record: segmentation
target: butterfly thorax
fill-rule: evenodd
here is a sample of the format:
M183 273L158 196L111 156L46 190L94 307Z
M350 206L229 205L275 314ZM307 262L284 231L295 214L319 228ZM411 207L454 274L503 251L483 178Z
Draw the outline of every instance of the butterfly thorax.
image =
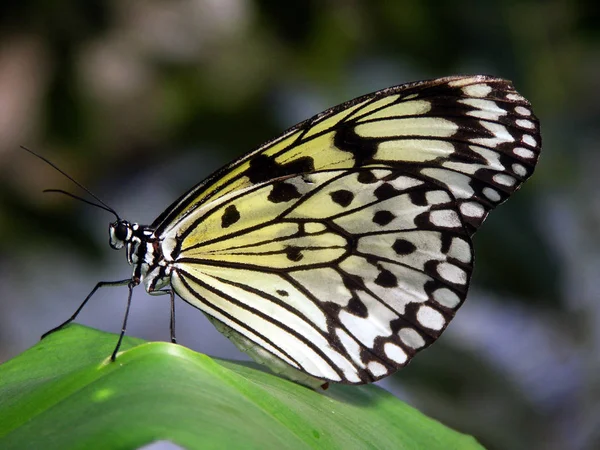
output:
M170 284L170 278L171 268L163 253L160 240L155 236L154 231L151 227L119 219L109 225L109 244L114 249L125 248L127 261L133 268L132 280L137 284L143 283L147 292L152 292L160 289Z

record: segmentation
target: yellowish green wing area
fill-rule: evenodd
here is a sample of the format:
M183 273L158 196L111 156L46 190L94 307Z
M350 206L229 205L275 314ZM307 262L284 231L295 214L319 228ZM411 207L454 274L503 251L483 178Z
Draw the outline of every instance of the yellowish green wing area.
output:
M214 359L173 344L144 342L138 339L126 338L116 362L107 360L117 339L115 335L80 326L73 325L48 337L24 353L0 366L0 446L3 450L31 448L56 449L100 449L137 448L158 441L169 441L187 449L228 448L260 449L271 448L302 449L478 449L482 448L473 438L454 431L427 417L376 386L332 386L326 391L314 391L277 377L239 364Z

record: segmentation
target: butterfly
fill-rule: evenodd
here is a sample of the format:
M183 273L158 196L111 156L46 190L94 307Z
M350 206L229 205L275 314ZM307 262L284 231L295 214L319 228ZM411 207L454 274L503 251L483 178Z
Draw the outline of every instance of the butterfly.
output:
M174 342L174 294L200 310L240 349L285 377L313 387L330 382L360 384L373 382L394 373L440 336L466 298L473 267L473 236L492 209L507 199L533 172L541 150L540 127L528 101L515 91L510 81L483 75L450 77L399 85L351 100L321 113L287 130L279 136L222 168L178 198L149 227L125 220L95 196L102 206L117 217L109 226L110 246L115 249L125 249L127 261L133 266L133 275L125 280L98 283L72 317L49 333L71 322L100 286L128 284L129 294L123 331L112 357L116 356L124 332L133 288L141 283L148 293L171 295L171 334Z

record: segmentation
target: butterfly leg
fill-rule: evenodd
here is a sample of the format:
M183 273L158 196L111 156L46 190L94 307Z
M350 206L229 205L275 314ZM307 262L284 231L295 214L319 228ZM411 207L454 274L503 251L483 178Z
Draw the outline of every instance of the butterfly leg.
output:
M170 294L170 334L172 343L176 343L175 326L175 293L173 289L164 289L166 290L161 290L149 292L150 295L161 295Z
M115 361L118 352L122 343L123 338L126 332L127 322L130 310L133 288L139 284L132 280L128 280L128 286L129 292L128 294L126 310L124 318L120 335L116 346L111 356L111 361Z
M95 293L99 288L109 286L122 286L127 284L131 282L131 279L124 279L126 280L112 281L102 281L97 283L96 285L84 300L71 317L56 327L53 328L42 335L40 339L43 339L54 332L59 330L70 323L75 320L78 315L84 307L88 301Z
M175 329L175 297L174 290L170 289L169 291L170 297L171 310L170 319L170 327L171 341L172 343L176 343Z

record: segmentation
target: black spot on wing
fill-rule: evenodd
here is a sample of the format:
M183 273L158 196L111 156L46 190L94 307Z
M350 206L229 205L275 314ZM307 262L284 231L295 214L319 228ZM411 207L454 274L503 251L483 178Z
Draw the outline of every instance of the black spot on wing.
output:
M291 246L287 246L285 250L286 256L289 260L296 262L300 261L303 257L300 247L289 245Z
M412 191L409 193L410 199L413 204L417 206L428 206L429 202L427 201L426 194L428 191L424 189L419 189Z
M276 290L277 294L278 294L283 297L285 297L289 296L289 293L285 290L284 290L278 289L280 290Z
M347 273L342 273L342 277L344 285L349 290L353 291L356 289L366 290L367 289L363 279L359 276Z
M354 160L354 167L361 167L372 162L377 151L377 141L363 138L356 134L354 127L350 126L343 126L335 133L334 140L334 145L340 150L346 152L351 153Z
M224 212L221 218L221 224L222 228L226 228L237 222L240 218L240 214L235 205L230 205L226 207Z
M449 252L452 243L453 237L453 236L449 234L442 233L441 236L442 245L441 246L441 252L445 254ZM470 244L466 243L467 247Z
M373 216L372 221L377 224L381 226L384 226L390 223L395 217L395 215L389 211L385 210L381 210L383 211L377 211Z
M385 183L378 187L374 190L374 194L377 199L381 201L391 198L400 194L401 192L388 183Z
M338 204L343 207L348 207L354 198L354 194L348 190L342 189L330 193L332 201Z
M397 278L389 271L385 269L379 269L381 270L376 279L374 280L377 285L388 288L397 287L398 283Z
M325 299L320 299L320 304L319 306L325 314L328 322L332 323L332 318L338 317L340 312L342 308L340 304L333 302L328 301Z
M301 195L296 186L290 183L288 183L284 182L277 182L273 184L273 188L268 196L268 200L274 203L279 203L288 202L294 199L300 198Z
M364 318L368 317L368 310L365 304L354 294L348 303L348 304L344 309L356 316Z
M399 255L408 255L412 253L416 250L416 246L411 242L404 239L397 239L392 246L393 250Z
M250 160L249 167L245 173L252 183L258 183L290 175L306 173L314 171L314 160L307 156L298 158L294 160L284 164L277 163L272 157L260 154Z
M357 181L362 184L370 184L374 183L378 181L377 177L370 171L362 171L358 174L357 179Z

